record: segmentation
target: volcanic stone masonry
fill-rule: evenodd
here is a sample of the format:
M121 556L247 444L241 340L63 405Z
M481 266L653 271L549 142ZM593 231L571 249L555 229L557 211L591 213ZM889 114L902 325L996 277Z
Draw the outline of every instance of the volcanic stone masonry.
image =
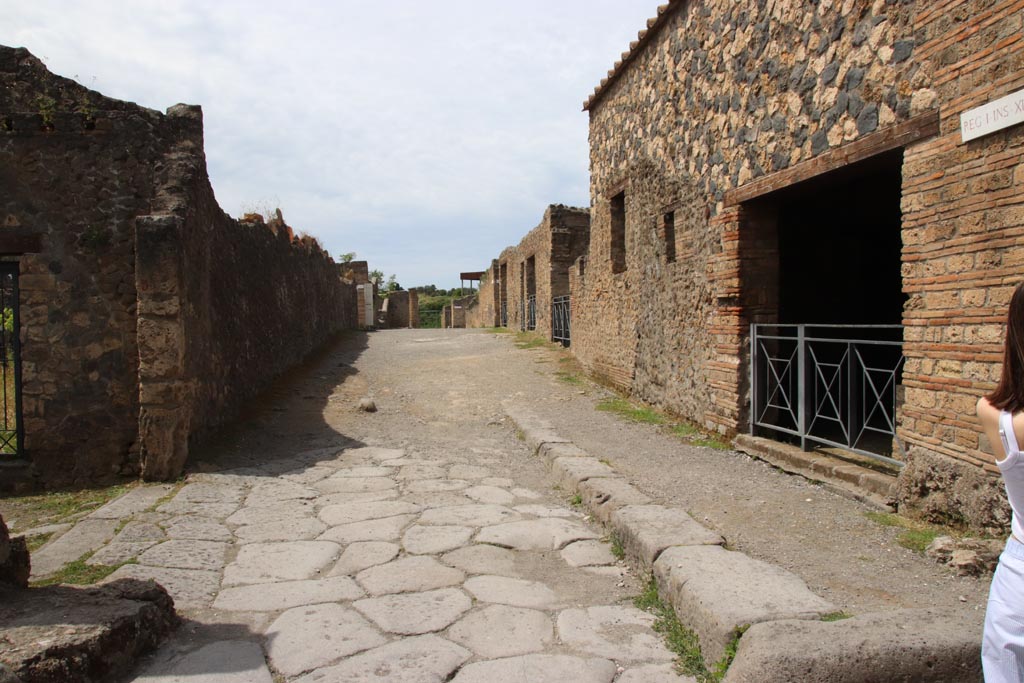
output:
M0 47L0 252L19 263L26 481L51 485L79 484L139 473L151 480L178 476L192 442L236 413L242 403L338 331L357 327L355 284L341 277L338 267L312 238L297 238L279 213L268 224L255 215L236 222L218 207L206 173L201 109L177 104L164 114L106 97L53 74L25 49Z

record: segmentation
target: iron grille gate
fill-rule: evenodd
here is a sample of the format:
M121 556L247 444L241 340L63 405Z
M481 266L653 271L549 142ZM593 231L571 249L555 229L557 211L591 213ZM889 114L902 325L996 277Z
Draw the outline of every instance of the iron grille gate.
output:
M3 381L1 393L3 406L2 424L0 422L0 460L21 456L23 452L23 433L21 403L21 361L20 357L18 267L18 263L0 263L0 314L2 321L0 328L0 372Z
M780 325L751 325L751 407L750 430L753 435L757 427L798 437L802 449L806 450L810 441L855 452L901 467L903 463L889 456L895 448L905 457L895 429L897 389L900 383L904 359L902 351L902 326Z
M508 309L507 300L502 300L500 308L500 327L508 327Z
M552 340L560 343L565 347L570 346L571 336L571 296L560 296L553 298L552 307Z
M530 295L527 297L526 308L527 308L526 315L526 329L531 331L536 329L536 295Z

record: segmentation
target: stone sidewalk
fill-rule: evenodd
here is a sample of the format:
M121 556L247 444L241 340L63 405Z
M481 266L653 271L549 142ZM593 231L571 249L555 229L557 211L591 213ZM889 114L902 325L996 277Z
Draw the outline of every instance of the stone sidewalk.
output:
M91 557L93 563L128 562L108 578L153 578L168 589L188 622L176 638L147 661L132 680L149 683L403 681L509 682L653 683L691 680L676 676L661 637L652 631L653 617L623 600L607 602L628 571L615 560L603 535L572 508L546 503L542 494L494 476L478 457L455 455L443 458L413 451L374 447L320 449L262 465L191 476L170 498L148 511L121 498L97 512L97 520L117 516L120 530Z

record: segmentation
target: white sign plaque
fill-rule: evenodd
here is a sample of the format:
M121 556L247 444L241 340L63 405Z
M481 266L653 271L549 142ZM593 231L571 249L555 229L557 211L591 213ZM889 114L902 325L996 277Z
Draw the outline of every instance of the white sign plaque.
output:
M1003 129L1019 123L1024 122L1024 89L963 113L960 118L962 142L966 142Z

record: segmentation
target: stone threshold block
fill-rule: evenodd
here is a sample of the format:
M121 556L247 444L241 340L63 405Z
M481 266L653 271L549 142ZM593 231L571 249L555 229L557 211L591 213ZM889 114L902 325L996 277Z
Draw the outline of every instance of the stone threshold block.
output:
M715 545L671 547L663 551L654 564L654 573L660 593L673 607L680 621L697 633L705 662L710 666L722 658L737 629L750 625L786 619L816 620L836 610L834 605L812 593L798 576L783 569Z
M627 505L646 505L652 502L650 498L641 492L624 479L607 477L594 477L581 482L578 487L577 491L581 497L582 506L590 512L592 516L603 524L608 525L613 512Z
M553 460L550 468L553 476L564 491L576 493L580 484L588 479L596 477L613 478L618 476L613 469L595 458L587 457L560 457Z
M820 683L863 683L879 679L879 672L884 672L884 680L935 683L950 681L982 683L980 650L983 615L938 609L914 609L862 615L830 623L804 620L773 621L754 625L741 638L737 655L725 678L725 683L787 683L794 680L813 680Z
M628 505L613 511L610 516L610 527L622 546L627 556L633 559L644 569L650 571L661 553L674 546L720 546L725 542L720 535L705 528L686 513L678 509L657 505Z
M74 681L117 680L129 672L141 655L157 647L179 623L171 598L161 586L154 582L128 579L94 587L51 586L42 588L0 590L0 675L0 680L8 680L5 675L14 675L13 681Z

